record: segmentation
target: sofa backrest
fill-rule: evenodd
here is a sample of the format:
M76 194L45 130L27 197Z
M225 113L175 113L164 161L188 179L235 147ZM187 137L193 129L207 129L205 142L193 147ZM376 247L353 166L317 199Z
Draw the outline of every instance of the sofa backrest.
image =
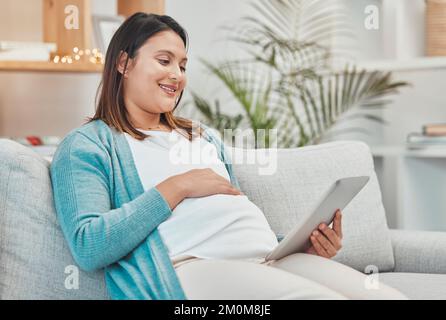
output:
M242 155L236 153L242 149L231 149L234 172L239 181L242 191L263 211L273 230L279 235L285 235L298 221L320 202L322 196L337 179L352 176L368 175L371 179L364 188L343 211L343 247L334 259L363 272L371 272L365 269L382 272L392 270L394 266L393 252L379 185L374 168L373 159L367 145L361 142L341 141L300 148L288 149L276 149L276 159L272 150L269 156L265 149L256 150L252 149L242 151Z
M57 220L53 202L49 169L49 162L30 149L13 141L5 139L0 139L0 299L107 299L103 272L87 273L78 268L73 260Z

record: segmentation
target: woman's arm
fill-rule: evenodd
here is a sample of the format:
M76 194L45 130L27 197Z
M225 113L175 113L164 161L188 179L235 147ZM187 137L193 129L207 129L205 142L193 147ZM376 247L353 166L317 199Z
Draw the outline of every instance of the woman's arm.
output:
M150 234L157 226L168 218L172 213L171 208L157 188L151 188L133 200L116 209L111 209L110 190L112 169L106 150L78 132L67 137L60 146L53 160L51 167L51 176L55 205L60 224L67 240L74 259L82 269L90 271L102 268L119 260L128 254Z
M173 176L168 178L157 185L156 188L160 193L166 201L171 209L172 210L182 201L188 196L188 191L184 184L180 182L179 176Z

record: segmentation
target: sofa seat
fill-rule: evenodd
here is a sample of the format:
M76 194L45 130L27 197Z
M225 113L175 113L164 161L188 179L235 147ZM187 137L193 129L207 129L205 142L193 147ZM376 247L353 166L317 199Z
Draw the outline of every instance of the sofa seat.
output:
M404 293L409 299L422 300L446 300L446 274L409 273L400 272L379 273L379 281L392 287Z

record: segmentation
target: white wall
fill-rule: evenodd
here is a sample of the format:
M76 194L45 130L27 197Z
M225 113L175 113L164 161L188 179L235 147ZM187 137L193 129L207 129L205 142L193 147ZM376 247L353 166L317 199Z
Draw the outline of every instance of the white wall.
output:
M357 44L357 49L355 53L357 60L407 59L423 56L425 51L424 46L424 20L425 0L343 0L346 4L348 15L351 19L355 32ZM364 25L364 20L369 15L365 13L365 8L370 5L375 6L379 9L379 29L366 29Z
M190 0L186 1L178 0L166 0L166 14L171 16L179 22L188 32L190 39L189 57L187 75L188 73L188 86L184 98L185 106L183 106L181 112L186 115L195 119L199 119L199 114L193 110L189 93L193 91L212 102L217 98L220 100L222 111L232 114L240 112L238 105L232 99L230 94L226 91L220 81L211 76L207 70L199 60L203 58L210 62L217 63L227 58L240 57L244 55L243 51L233 43L226 40L227 33L221 29L224 27L233 26L237 19L249 13L249 0Z
M425 0L382 0L381 6L383 13L383 35L382 39L384 47L384 54L385 58L391 58L408 59L416 57L424 56L425 49L424 42L424 22ZM386 34L387 30L391 34Z

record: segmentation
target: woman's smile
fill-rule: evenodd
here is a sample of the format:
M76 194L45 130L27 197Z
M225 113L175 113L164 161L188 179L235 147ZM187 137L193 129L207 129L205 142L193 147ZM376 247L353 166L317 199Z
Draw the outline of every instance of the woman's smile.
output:
M163 92L165 92L168 96L173 97L175 97L177 89L175 87L177 86L173 86L167 85L159 84L159 86Z

